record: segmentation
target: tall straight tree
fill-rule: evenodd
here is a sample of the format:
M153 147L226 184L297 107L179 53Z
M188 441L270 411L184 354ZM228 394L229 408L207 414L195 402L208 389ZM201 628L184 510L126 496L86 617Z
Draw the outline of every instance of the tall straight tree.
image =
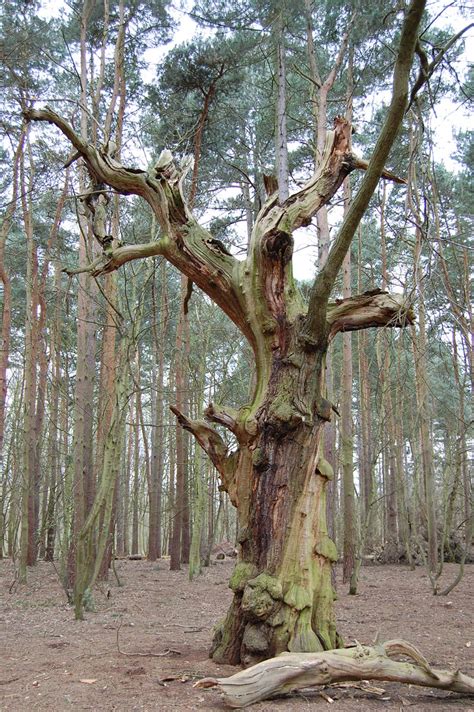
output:
M255 359L255 390L251 402L238 410L211 403L205 412L206 420L192 420L174 408L180 424L191 432L219 470L222 485L237 508L240 558L230 582L234 597L227 616L216 632L212 654L215 660L247 664L285 650L310 651L332 648L339 643L334 619L331 566L337 555L327 532L325 490L332 471L321 453L321 438L325 424L331 418L332 406L322 394L324 362L328 346L338 332L376 326L403 326L414 318L410 310L398 299L377 291L330 303L331 292L350 244L379 180L404 115L409 95L409 77L425 0L413 0L404 14L396 56L391 102L367 171L346 215L326 261L311 287L308 306L304 302L292 277L293 232L308 222L334 195L349 172L360 165L349 150L351 125L339 116L328 134L319 167L311 179L280 205L275 193L263 206L255 222L246 259L240 261L228 254L219 241L197 223L186 203L182 182L188 165L178 167L167 150L149 170L128 169L78 135L66 120L48 108L26 111L27 120L52 122L63 132L97 178L121 193L139 195L149 203L161 228L161 237L150 244L120 246L101 255L85 269L96 276L114 270L127 261L160 253L204 291L229 316L249 342ZM232 452L211 423L222 425L232 433L237 447Z
M78 325L77 330L77 363L74 402L74 483L73 488L74 504L73 527L70 550L68 554L67 587L74 590L77 576L77 561L76 557L78 537L91 507L95 492L95 481L93 467L93 416L96 348L96 307L94 299L96 292L92 277L86 273L80 275L77 312ZM85 0L80 17L80 78L81 82L80 111L80 132L83 140L89 140L88 94L89 90L87 48L87 38L88 26L93 7L92 0ZM85 264L92 248L92 230L86 207L82 205L79 214L80 237L79 248L79 264ZM79 188L82 195L87 192L87 176L83 166L79 166Z
M156 300L156 279L152 284L152 316L153 320L152 333L153 365L153 377L154 387L152 395L152 420L154 427L152 431L149 493L149 522L148 545L148 559L154 561L162 556L162 537L161 530L163 477L164 473L164 439L163 416L163 396L165 356L164 352L169 320L168 305L166 263L163 259L160 268L161 292L159 313L157 309Z
M3 448L5 425L5 416L8 382L7 375L10 353L11 327L12 294L11 280L5 260L5 251L6 241L10 231L18 200L19 165L23 155L25 133L22 129L13 157L12 186L12 195L0 225L0 280L3 286L3 295L1 313L0 358L0 471L3 471Z

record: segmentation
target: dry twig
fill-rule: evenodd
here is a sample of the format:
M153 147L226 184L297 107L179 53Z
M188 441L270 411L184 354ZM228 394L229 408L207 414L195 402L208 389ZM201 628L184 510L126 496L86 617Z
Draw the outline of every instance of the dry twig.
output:
M116 636L117 649L119 653L124 656L131 657L165 657L171 655L181 655L180 651L170 648L168 648L161 653L145 652L129 652L123 651L120 647L119 634L122 626L117 627Z

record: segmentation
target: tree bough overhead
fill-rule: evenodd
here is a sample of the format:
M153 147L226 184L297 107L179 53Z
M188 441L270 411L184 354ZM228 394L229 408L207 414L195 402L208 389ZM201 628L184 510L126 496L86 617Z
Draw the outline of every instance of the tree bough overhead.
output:
M238 512L239 559L229 584L235 595L225 620L217 627L211 656L218 662L251 664L285 651L314 652L336 648L339 643L333 611L331 567L338 555L326 527L326 486L333 473L322 451L322 429L331 418L333 406L324 396L324 364L328 345L338 332L373 327L402 327L414 320L413 312L400 298L378 290L331 303L330 297L339 269L359 223L380 178L406 108L409 94L408 82L424 1L413 0L405 14L395 68L392 99L372 160L367 164L351 154L350 143L351 126L343 117L336 117L317 171L303 187L279 205L277 192L271 195L261 209L254 226L246 259L241 261L228 254L219 241L197 223L186 202L182 182L190 165L177 166L168 150L163 151L155 166L147 171L128 168L79 137L64 119L49 108L26 110L27 121L46 121L59 127L86 164L93 184L104 183L119 193L139 195L148 202L162 230L158 240L144 245L110 246L86 269L96 276L112 271L129 261L152 255L162 255L198 286L230 317L250 343L255 357L256 383L252 402L236 410L213 404L206 409L204 421L192 420L173 409L181 425L191 432L217 468L223 484ZM351 171L368 168L327 259L311 290L308 308L304 303L292 276L293 233L301 226L307 226L320 208L328 203ZM238 445L231 451L213 424L229 429Z

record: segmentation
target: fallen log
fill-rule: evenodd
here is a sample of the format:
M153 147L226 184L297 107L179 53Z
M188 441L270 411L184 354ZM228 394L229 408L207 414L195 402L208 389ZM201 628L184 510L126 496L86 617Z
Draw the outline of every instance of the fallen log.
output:
M194 685L199 688L218 687L223 694L224 701L232 708L242 708L263 700L299 689L321 685L326 686L334 683L361 680L389 681L437 688L445 690L474 695L474 679L458 671L444 671L433 669L423 655L411 644L402 640L394 640L369 647L358 643L354 647L315 653L285 653L241 671L227 678L204 678ZM401 655L410 658L411 663L393 660L392 655Z

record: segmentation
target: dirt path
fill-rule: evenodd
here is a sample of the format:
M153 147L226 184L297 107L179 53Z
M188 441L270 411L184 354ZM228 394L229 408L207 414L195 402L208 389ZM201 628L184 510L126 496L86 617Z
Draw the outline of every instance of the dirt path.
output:
M226 676L236 671L233 667L217 666L206 657L214 623L223 615L232 595L226 584L233 566L231 561L217 562L192 584L187 580L187 571L169 572L167 562L119 561L116 568L123 584L120 588L114 579L96 595L96 610L83 622L75 622L52 564L40 563L31 571L28 586L12 586L14 571L11 561L0 561L0 711L7 712L86 710L127 712L132 711L225 710L217 691L193 689L193 681L205 676ZM436 667L460 667L463 672L474 675L474 566L468 566L463 580L448 598L432 597L424 570L411 571L402 567L364 567L358 597L347 597L340 584L337 606L339 628L347 641L372 642L378 630L384 639L404 637L418 647ZM252 710L300 712L307 710L355 711L400 709L474 712L474 699L414 687L375 683L373 688L334 687L323 690L335 702L331 704L316 691L255 705ZM449 565L446 572L452 577L456 567Z

